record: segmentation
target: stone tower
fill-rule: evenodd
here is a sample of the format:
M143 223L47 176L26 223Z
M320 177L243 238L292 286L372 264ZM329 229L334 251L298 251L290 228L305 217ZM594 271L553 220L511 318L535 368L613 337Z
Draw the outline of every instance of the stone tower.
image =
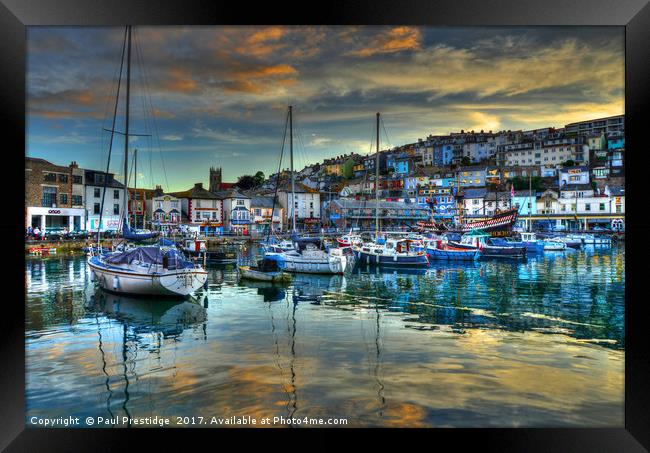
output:
M209 177L209 192L216 192L220 190L222 179L222 171L221 167L211 167Z

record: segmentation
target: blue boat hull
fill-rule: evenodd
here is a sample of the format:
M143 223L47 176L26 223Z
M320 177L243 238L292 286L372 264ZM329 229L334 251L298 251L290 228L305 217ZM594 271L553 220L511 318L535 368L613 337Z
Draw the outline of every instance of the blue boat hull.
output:
M480 254L478 250L459 250L455 251L449 250L433 249L430 248L426 250L430 260L441 260L464 261L472 261L478 258Z
M396 260L394 256L385 256L368 254L360 251L355 251L355 257L358 264L365 264L374 266L397 267L427 267L429 263L426 254L415 256L398 256Z

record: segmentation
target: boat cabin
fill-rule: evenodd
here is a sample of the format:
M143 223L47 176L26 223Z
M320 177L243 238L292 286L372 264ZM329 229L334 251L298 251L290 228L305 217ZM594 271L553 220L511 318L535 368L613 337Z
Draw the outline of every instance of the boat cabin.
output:
M188 252L199 253L206 252L207 248L205 239L189 239L185 241L185 245L184 249Z

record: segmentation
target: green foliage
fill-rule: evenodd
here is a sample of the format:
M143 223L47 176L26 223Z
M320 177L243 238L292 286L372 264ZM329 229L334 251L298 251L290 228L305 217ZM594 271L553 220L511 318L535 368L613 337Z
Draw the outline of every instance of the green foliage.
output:
M257 182L255 176L249 175L243 175L238 178L238 180L236 184L235 182L235 186L242 190L249 190L257 186Z
M531 178L525 177L521 177L517 176L507 180L514 185L515 190L528 190L529 186L533 191L542 190L542 178L538 176L534 176Z
M261 185L264 181L265 180L265 176L263 172L262 171L258 171L254 176L255 181L257 186Z
M463 166L467 166L471 165L471 161L469 157L468 156L464 156L461 161L461 165Z
M575 161L574 161L570 159L566 161L562 164L563 166L564 167L571 167L576 165Z

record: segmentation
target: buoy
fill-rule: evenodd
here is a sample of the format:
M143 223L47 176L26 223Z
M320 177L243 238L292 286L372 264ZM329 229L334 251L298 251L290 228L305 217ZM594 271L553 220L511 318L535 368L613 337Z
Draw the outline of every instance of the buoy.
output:
M117 290L119 287L119 280L117 276L115 276L113 280L113 290Z

